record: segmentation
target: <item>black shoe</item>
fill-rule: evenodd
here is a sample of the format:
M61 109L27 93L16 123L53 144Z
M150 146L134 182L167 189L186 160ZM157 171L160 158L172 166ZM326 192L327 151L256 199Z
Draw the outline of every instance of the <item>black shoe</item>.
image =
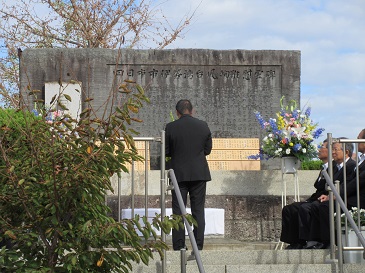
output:
M317 245L321 243L317 241L316 241L308 241L307 244L302 248L305 249L312 249Z
M322 249L330 249L331 247L330 243L324 243L324 245Z
M289 245L284 249L289 249L287 250L294 249L302 249L303 247L303 245L299 243L294 243Z
M330 245L329 243L322 243L320 242L314 246L313 247L312 249L327 249L331 246Z
M195 260L196 258L194 252L192 251L190 255L187 257L187 261Z
M189 249L185 246L181 247L173 247L174 251L181 251L183 249L187 250Z
M328 244L330 243L326 243L318 242L316 244L312 246L307 248L308 249L328 249L330 245Z

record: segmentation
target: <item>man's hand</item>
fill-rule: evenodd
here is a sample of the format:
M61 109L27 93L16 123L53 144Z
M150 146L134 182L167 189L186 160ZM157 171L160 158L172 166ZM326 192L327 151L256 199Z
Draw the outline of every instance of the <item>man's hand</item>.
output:
M328 195L322 195L317 199L321 202L328 201L329 199Z

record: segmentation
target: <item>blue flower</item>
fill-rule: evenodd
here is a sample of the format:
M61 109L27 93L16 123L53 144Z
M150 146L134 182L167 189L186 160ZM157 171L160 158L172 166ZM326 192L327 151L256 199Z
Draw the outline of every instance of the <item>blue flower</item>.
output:
M293 148L294 151L297 152L301 150L302 146L302 145L298 143L299 144L295 144Z
M299 113L299 109L298 111L297 109L292 112L292 117L295 119L297 119L299 115L300 111Z
M269 123L272 129L273 133L276 133L278 130L277 123L276 125L276 120L271 118L269 119Z
M48 121L53 121L53 117L52 112L49 112L46 117L45 120Z
M37 109L33 109L32 112L35 116L39 116L39 113Z
M312 108L308 107L305 112L305 114L308 118L309 117L311 113L311 109Z
M280 116L285 117L286 113L285 109L281 109L280 114Z
M246 158L251 159L255 159L253 160L261 159L261 155L259 154L255 154L257 155L251 155Z
M313 138L317 139L322 133L324 130L324 128L320 128L316 129L316 130L313 134Z
M262 129L266 128L265 127L265 121L262 117L260 113L261 112L256 111L255 114L256 117Z

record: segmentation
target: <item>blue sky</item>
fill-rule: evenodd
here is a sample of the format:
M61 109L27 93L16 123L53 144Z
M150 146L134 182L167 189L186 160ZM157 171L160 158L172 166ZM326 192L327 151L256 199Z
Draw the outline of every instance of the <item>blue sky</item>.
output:
M195 18L183 38L176 41L170 48L205 48L209 49L282 50L301 50L301 106L308 105L312 107L312 119L326 130L323 135L330 133L335 137L343 136L353 139L357 137L359 131L365 127L364 113L365 101L365 0L359 0L260 0L205 0L201 1L197 0L172 0L163 8L170 19L178 20L184 12L192 11L197 8Z
M176 23L181 19L183 15L196 9L192 23L184 35L183 39L179 39L167 48L188 48L264 50L301 50L301 106L308 105L312 107L312 119L326 130L323 139L329 132L335 137L345 136L352 139L357 137L359 131L365 127L363 116L365 97L365 0L234 0L169 0L160 5L168 19Z

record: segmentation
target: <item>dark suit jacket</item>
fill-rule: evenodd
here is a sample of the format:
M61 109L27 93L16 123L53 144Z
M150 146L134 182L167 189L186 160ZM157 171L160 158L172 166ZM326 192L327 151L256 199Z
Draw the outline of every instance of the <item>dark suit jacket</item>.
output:
M318 198L322 195L328 195L327 186L326 181L323 175L321 174L322 170L321 169L319 176L315 182L314 185L315 189L316 187L316 192L315 192L305 201L309 202L313 202L318 200ZM333 163L333 172L334 176L336 174L338 170L336 165L337 164Z
M356 170L354 169L353 168L352 177L348 178L346 183L347 199L347 207L349 208L353 207L357 207L357 187ZM361 208L365 208L365 161L363 161L359 166L359 175L360 197L360 206ZM342 183L340 189L340 193L342 198L344 198L344 183Z
M211 177L206 157L206 155L209 155L212 149L212 139L210 130L206 122L200 120L189 115L182 115L179 119L167 124L166 127L166 156L171 157L171 167L174 171L178 182L185 181L210 181Z
M317 179L314 185L315 188L317 189L315 193L313 193L311 197L307 199L307 202L311 202L315 201L323 194L328 195L327 186L327 184L325 178L320 175L321 179ZM349 181L353 178L354 174L354 170L356 165L356 162L350 158L348 159L345 165L346 167L346 177L347 181ZM337 165L333 160L333 181L340 180L340 184L341 186L344 180L344 169L342 168L338 171Z
M346 163L345 165L346 169L346 181L349 181L354 177L355 173L356 162L351 158L349 158ZM333 181L339 180L340 181L340 185L342 185L344 180L344 168L341 168L339 171L334 174Z

